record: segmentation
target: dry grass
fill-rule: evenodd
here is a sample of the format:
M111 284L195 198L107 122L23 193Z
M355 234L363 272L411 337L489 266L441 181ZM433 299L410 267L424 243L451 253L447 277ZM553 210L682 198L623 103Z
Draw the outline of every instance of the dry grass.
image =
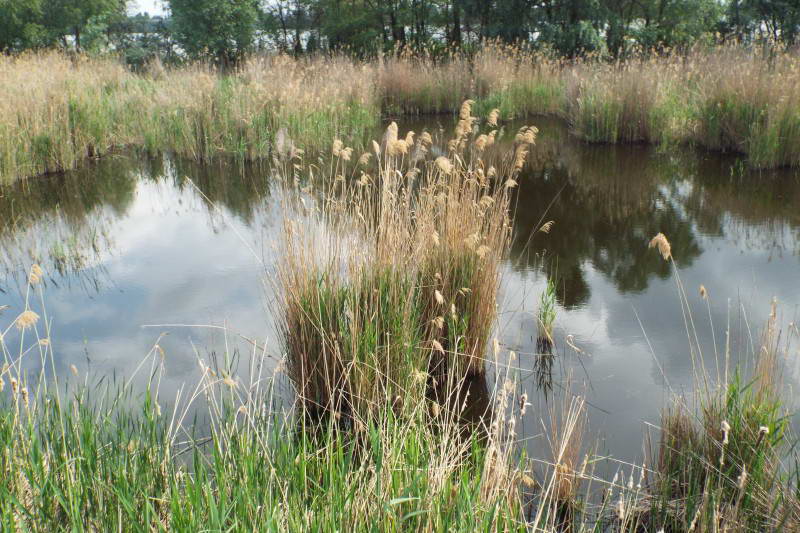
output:
M489 44L471 57L458 52L434 58L424 54L401 53L386 60L379 65L379 88L383 107L387 112L397 114L457 113L463 101L471 97L478 101L478 112L486 113L495 106L505 117L560 113L563 93L561 63L545 54L530 52L517 47L495 43Z
M373 69L341 59L298 61L283 57L251 60L235 73L223 77L203 64L165 71L157 75L134 75L112 60L67 57L53 52L0 58L0 156L0 182L73 168L85 159L101 155L117 147L136 146L153 152L173 151L204 161L219 153L231 153L248 160L269 156L278 128L285 127L294 139L310 148L320 148L319 139L346 134L362 142L379 116L375 106ZM331 79L348 81L331 83Z
M306 180L305 197L296 198L289 189L286 193L290 202L301 210L299 218L287 220L279 279L284 335L291 375L302 398L318 409L363 413L402 391L424 393L430 380L445 381L454 377L484 373L484 352L494 325L501 261L508 252L510 240L509 193L536 131L525 129L509 153L498 155L495 167L474 144L480 134L471 127L477 121L466 102L456 136L448 143L447 156L431 157L431 137L427 133L399 135L397 125L390 125L381 144L374 142L372 165L365 167L351 159L347 148L336 142L328 169L313 179L290 163L284 166L283 181Z
M343 57L300 59L281 56L250 59L235 73L223 76L203 64L177 69L154 68L142 75L132 74L111 60L68 57L54 53L28 54L0 59L0 182L72 168L88 157L98 156L116 147L134 145L153 151L173 150L205 161L221 151L252 159L268 156L280 126L306 148L321 149L324 140L339 136L358 146L378 121L380 109L392 114L457 113L463 100L475 98L478 115L496 108L503 117L547 114L565 117L579 137L598 142L695 143L712 149L744 152L754 167L800 165L800 60L794 52L724 48L628 59L623 63L607 63L592 57L567 62L520 48L489 44L473 56L454 53L441 58L402 53L376 63L359 63Z
M482 112L496 106L504 116L550 114L564 117L578 136L592 142L692 143L716 150L746 153L752 166L763 168L800 164L800 90L800 60L796 52L728 47L707 50L699 49L683 54L648 55L609 63L590 56L570 62L557 60L545 54L499 45L488 45L472 58L456 55L435 59L402 55L381 65L380 86L384 108L394 113L457 112L460 100L475 97Z

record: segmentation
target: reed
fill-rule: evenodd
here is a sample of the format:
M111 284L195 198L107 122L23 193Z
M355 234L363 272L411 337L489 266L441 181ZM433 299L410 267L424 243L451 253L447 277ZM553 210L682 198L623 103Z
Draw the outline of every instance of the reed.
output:
M752 166L762 168L798 165L798 125L798 58L795 52L770 49L748 49L732 46L708 49L698 48L683 54L674 53L633 55L622 61L608 62L598 57L589 56L567 62L541 52L497 44L489 44L472 57L455 54L436 58L401 54L382 65L379 82L385 108L392 113L457 113L460 100L468 97L477 99L476 109L483 113L498 107L504 116L557 115L568 121L576 135L590 142L624 143L641 142L664 144L689 143L712 149L745 153Z
M4 361L0 373L0 523L3 531L66 531L88 529L108 531L187 530L285 531L350 529L355 530L474 531L475 527L493 531L526 531L519 491L526 480L513 454L514 424L501 409L492 426L465 427L461 422L464 403L445 399L442 409L430 409L428 400L399 404L387 397L365 418L354 417L346 429L335 419L311 424L301 405L285 414L274 391L281 374L271 375L272 354L257 348L239 365L198 358L198 382L170 398L159 386L165 370L165 354L157 343L124 382L86 375L74 365L66 375L53 374L57 356L50 339L39 266L30 270L26 309L11 321L0 340ZM141 388L132 384L144 377Z
M556 306L557 302L555 281L550 277L548 277L546 285L540 296L539 308L537 322L537 346L552 346L554 342L553 335L554 324L556 317Z
M535 129L525 128L509 153L496 155L496 167L484 154L487 135L476 133L469 100L462 105L460 125L445 149L449 155L432 158L430 134L399 136L396 124L389 125L382 143L375 142L371 166L363 166L364 155L356 163L342 142L335 142L327 172L321 176L297 175L298 163L286 164L280 176L289 185L300 179L309 198L295 196L294 189L285 190L288 205L301 208L297 218L287 218L278 279L283 339L288 356L290 377L310 410L365 415L376 406L402 391L416 401L433 379L441 383L484 373L484 355L494 323L501 262L510 247L509 195L529 147L535 139ZM313 199L316 208L306 204Z
M691 346L696 379L694 401L691 405L679 396L662 413L660 442L651 459L656 468L650 485L651 498L649 503L639 507L635 521L671 530L710 531L725 529L738 531L796 529L800 516L800 504L790 484L791 469L782 464L787 452L789 421L782 399L781 353L789 348L792 339L781 340L775 302L763 331L760 343L744 361L753 363L750 371L741 365L728 369L728 356L719 375L712 379L702 361L700 346ZM670 243L664 234L658 234L650 243L666 261L674 263ZM689 312L684 289L677 274L676 279L685 312ZM687 323L690 336L694 335L694 322L690 319ZM700 297L708 302L708 292L701 286ZM728 344L725 353L729 355L731 348Z
M205 161L222 152L248 160L269 157L279 127L285 127L294 139L310 148L320 148L319 139L345 135L362 143L377 121L378 113L373 94L372 70L342 59L299 62L283 57L254 59L231 75L223 75L202 64L166 71L156 76L132 74L111 59L70 58L53 52L0 58L0 182L74 168L88 158L96 157L123 146L141 147L151 152L171 151ZM349 83L328 83L339 77Z
M523 48L489 43L472 56L457 52L436 56L401 52L376 62L362 63L340 56L296 59L283 56L252 58L233 73L222 74L203 64L132 74L113 60L66 56L50 52L0 57L0 182L73 168L85 160L124 146L142 147L152 152L173 151L205 161L222 152L253 160L269 156L282 126L296 143L318 152L334 136L361 148L382 112L390 114L458 113L463 100L475 99L475 112L483 115L496 108L504 118L547 114L565 118L577 136L593 142L644 142L664 144L684 143L747 154L750 165L761 168L800 165L800 69L796 52L728 47L694 50L684 54L641 55L610 63L593 56L567 61Z

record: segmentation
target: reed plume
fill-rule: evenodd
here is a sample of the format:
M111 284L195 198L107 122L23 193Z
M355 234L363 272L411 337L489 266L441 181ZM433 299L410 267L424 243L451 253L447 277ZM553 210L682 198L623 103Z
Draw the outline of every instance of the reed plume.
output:
M376 153L386 153L379 168L373 168L375 188L365 188L367 169L353 185L324 178L314 195L320 207L303 215L303 225L287 220L279 280L283 337L288 356L289 375L308 409L318 412L346 412L363 418L386 398L405 397L409 400L426 389L411 377L425 372L443 384L450 377L484 373L484 353L496 316L496 298L502 258L507 254L510 239L508 178L515 172L510 155L500 156L492 178L483 174L488 162L454 153L458 166L446 157L427 158L431 137L424 131L415 142L413 131L400 138L397 123L390 124ZM292 180L287 180L286 199L298 198ZM464 102L462 116L471 121L470 102ZM525 128L522 143L526 143L535 128ZM420 152L420 159L398 156ZM345 161L339 172L349 172ZM338 143L333 151L345 149Z

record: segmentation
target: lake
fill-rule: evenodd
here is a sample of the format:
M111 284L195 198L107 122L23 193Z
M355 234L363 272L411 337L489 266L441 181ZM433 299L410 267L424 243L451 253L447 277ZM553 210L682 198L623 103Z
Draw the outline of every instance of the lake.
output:
M502 348L502 364L511 365L533 403L525 416L521 437L532 452L547 444L540 421L568 392L587 396L589 421L585 442L597 445L597 452L622 461L641 461L643 436L673 395L693 391L692 350L714 374L724 365L729 338L731 366L756 343L775 297L780 321L788 334L797 319L800 294L800 172L788 170L751 172L738 156L688 149L584 144L570 136L562 123L549 119L531 119L541 129L515 197L515 236L501 289L498 334ZM44 292L57 373L68 373L74 364L80 375L128 377L156 343L163 349L166 372L160 390L167 397L199 378L198 357L246 355L263 348L277 363L282 351L272 315L277 242L283 215L266 166L222 159L203 166L177 157L119 153L94 162L75 172L22 181L0 191L0 242L3 250L0 277L0 306L9 305L0 319L9 324L25 305L27 268L37 261L45 271ZM548 278L556 288L557 309L552 354L537 342L537 313ZM795 406L791 391L800 374L796 345L784 362L788 405ZM401 132L451 129L450 117L401 123ZM678 272L647 244L660 231L669 238ZM550 219L555 222L548 234L535 230ZM492 388L496 368L489 368L487 389ZM682 312L681 286L690 315ZM709 299L700 298L700 285L705 287ZM25 363L36 371L38 359Z

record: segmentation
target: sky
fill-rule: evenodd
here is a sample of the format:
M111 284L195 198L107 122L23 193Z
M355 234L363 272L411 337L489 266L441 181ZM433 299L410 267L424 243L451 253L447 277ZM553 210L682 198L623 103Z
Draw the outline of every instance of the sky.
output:
M163 15L164 13L163 0L130 0L128 4L128 13L135 14L142 12L146 12L152 15Z

